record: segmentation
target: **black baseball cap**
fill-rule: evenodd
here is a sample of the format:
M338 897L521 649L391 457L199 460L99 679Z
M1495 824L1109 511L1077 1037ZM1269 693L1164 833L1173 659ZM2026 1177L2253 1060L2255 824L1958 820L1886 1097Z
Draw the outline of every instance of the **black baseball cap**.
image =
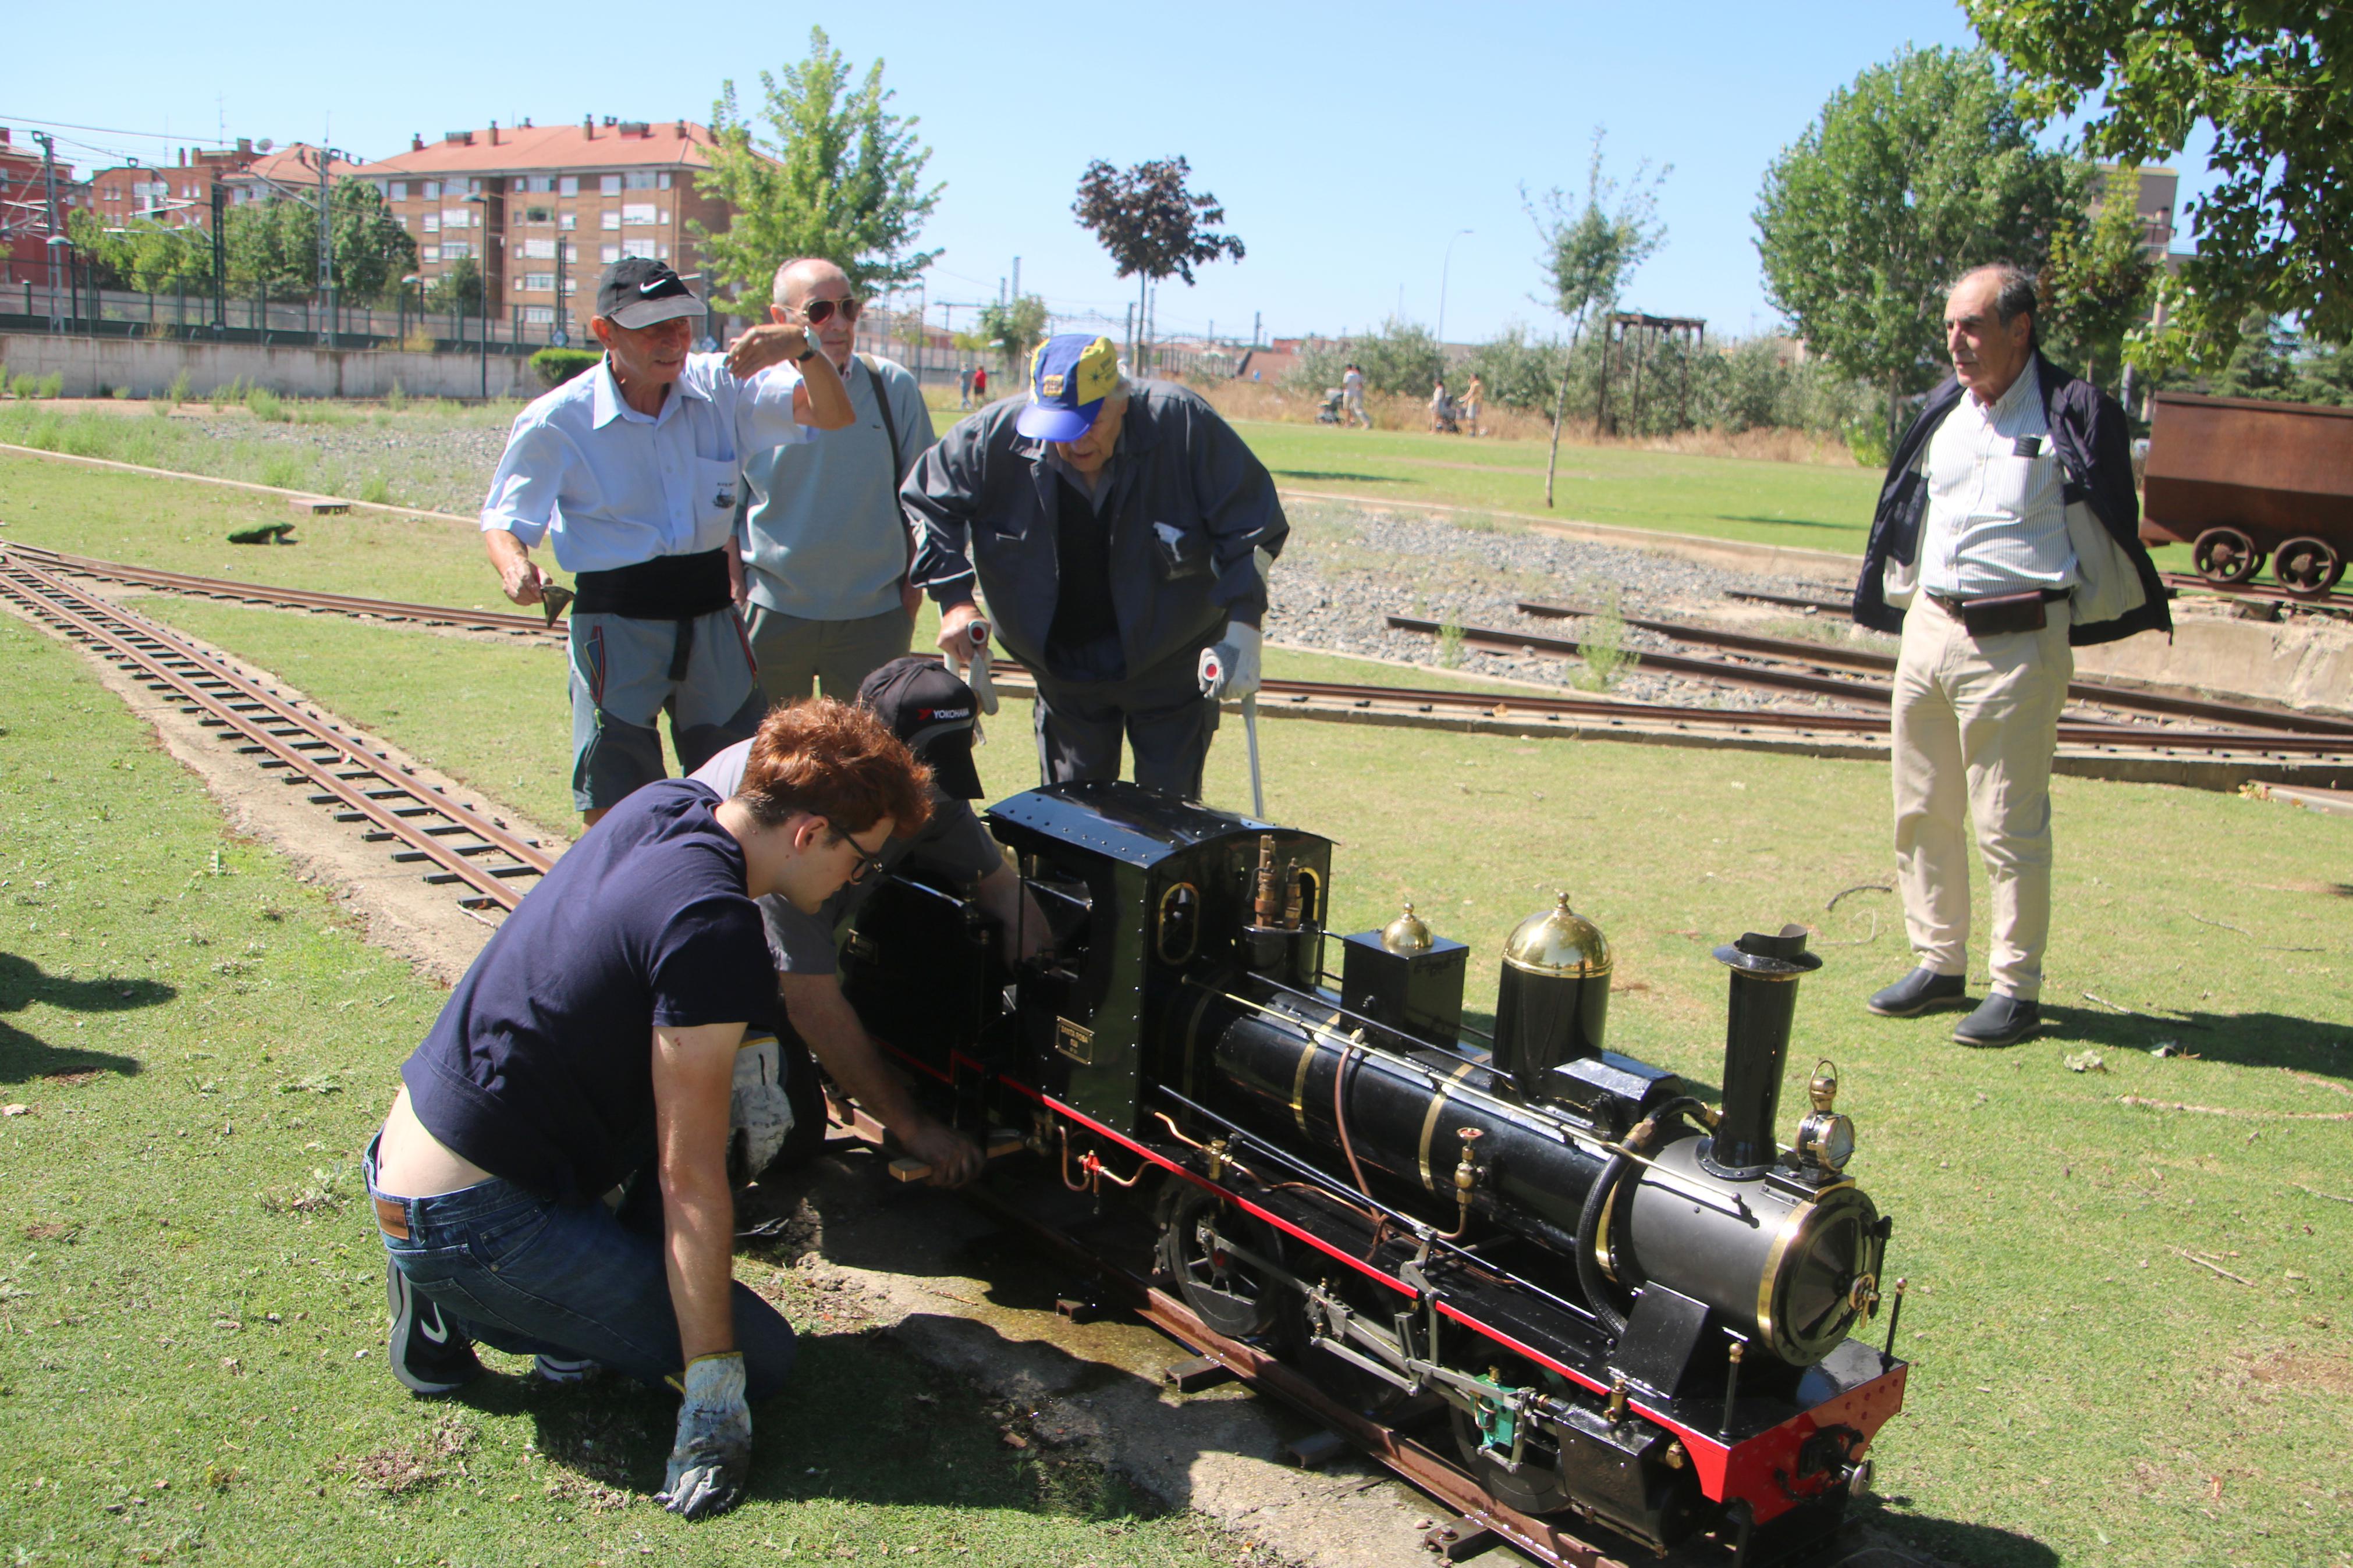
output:
M945 795L970 801L985 795L971 756L978 702L971 688L934 657L907 654L890 661L871 674L860 686L858 701L877 715L933 772L935 784Z
M706 306L668 264L642 257L627 257L606 268L596 294L596 313L626 328L639 329L673 318L705 315Z

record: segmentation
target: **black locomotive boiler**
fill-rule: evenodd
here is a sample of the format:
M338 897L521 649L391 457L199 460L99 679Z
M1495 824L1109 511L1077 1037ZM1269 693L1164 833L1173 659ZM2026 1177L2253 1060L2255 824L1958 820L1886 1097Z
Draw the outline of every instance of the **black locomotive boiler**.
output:
M1494 1500L1524 1514L1590 1520L1660 1551L1712 1531L1745 1563L1777 1561L1831 1531L1869 1476L1869 1446L1903 1401L1906 1364L1850 1336L1875 1313L1889 1222L1846 1172L1854 1139L1825 1063L1791 1148L1775 1140L1777 1108L1800 978L1820 964L1797 926L1722 946L1731 994L1720 1109L1708 1108L1672 1074L1605 1048L1611 959L1605 937L1562 900L1511 933L1491 1039L1463 1023L1466 949L1405 914L1382 931L1329 933L1331 842L1114 783L1029 791L987 814L1052 927L1040 955L1008 973L977 910L920 879L891 878L864 907L843 942L844 987L871 1032L921 1074L935 1101L972 1131L1012 1126L1067 1185L1152 1205L1159 1271L1209 1329L1269 1350L1354 1405L1398 1424L1449 1422L1463 1464Z

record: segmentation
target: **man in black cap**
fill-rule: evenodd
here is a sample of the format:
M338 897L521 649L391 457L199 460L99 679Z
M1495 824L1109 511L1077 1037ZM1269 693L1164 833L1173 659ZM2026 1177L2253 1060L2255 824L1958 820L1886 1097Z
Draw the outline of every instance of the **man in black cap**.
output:
M1008 965L1040 952L1047 933L1046 918L968 804L985 794L972 759L977 705L972 689L933 656L906 655L881 667L860 687L859 704L873 711L932 772L931 816L918 835L890 838L876 857L883 872L907 862L960 883L998 927ZM881 879L871 875L844 885L813 915L777 897L759 900L786 1020L838 1084L945 1184L957 1184L977 1173L982 1156L973 1142L921 1110L886 1064L840 989L834 932ZM737 1059L733 1134L744 1147L744 1164L755 1175L781 1146L792 1121L785 1083L798 1050L749 1037ZM740 781L751 747L745 742L721 752L692 776L724 795Z
M744 458L851 424L854 415L839 374L797 324L765 323L743 334L725 355L688 352L706 306L666 263L629 257L606 269L591 328L607 351L604 363L534 401L518 416L480 515L487 550L511 600L536 605L553 580L530 556L528 547L551 538L558 566L576 575L571 629L575 802L591 826L630 791L666 775L656 723L666 710L681 771L692 771L726 744L750 737L765 710L748 637L734 607L744 579L733 531Z

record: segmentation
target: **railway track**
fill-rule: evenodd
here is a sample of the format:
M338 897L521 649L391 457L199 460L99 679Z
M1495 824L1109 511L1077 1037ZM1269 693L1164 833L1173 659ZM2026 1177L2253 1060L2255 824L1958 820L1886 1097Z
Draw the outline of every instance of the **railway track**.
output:
M2247 729L2270 729L2353 737L2353 721L2294 711L2195 699L2079 679L2069 684L2069 699L2083 703L2166 717L2195 719ZM1896 657L1869 648L1821 644L1636 616L1622 616L1625 625L1649 630L1680 642L1696 643L1799 665L1836 666L1892 676ZM1580 607L1522 600L1514 605L1523 615L1559 620L1593 614Z
M308 784L310 803L332 809L336 821L361 826L367 840L392 844L395 861L417 864L428 884L457 886L465 908L511 910L554 861L540 846L508 830L503 822L407 773L399 764L168 628L99 596L12 546L0 554L0 595L31 619L53 628L161 695L290 785Z
M2316 595L2294 593L2271 584L2221 584L2195 573L2162 572L2159 576L2166 585L2178 593L2187 591L2202 592L2231 598L2238 598L2353 614L2353 591L2334 590Z

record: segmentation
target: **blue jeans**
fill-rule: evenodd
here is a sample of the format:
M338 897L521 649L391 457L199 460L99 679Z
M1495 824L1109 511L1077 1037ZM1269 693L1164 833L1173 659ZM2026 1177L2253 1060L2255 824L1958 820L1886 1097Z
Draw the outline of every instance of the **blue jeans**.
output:
M375 1146L372 1141L363 1165L370 1194L404 1205L410 1235L405 1239L380 1233L393 1266L472 1341L513 1353L589 1359L653 1387L681 1374L683 1361L666 1268L658 1192L616 1214L602 1202L558 1205L497 1177L454 1193L422 1198L395 1198L376 1187ZM780 1389L796 1358L796 1336L782 1314L739 1281L732 1285L734 1343L744 1357L750 1399L757 1402Z

